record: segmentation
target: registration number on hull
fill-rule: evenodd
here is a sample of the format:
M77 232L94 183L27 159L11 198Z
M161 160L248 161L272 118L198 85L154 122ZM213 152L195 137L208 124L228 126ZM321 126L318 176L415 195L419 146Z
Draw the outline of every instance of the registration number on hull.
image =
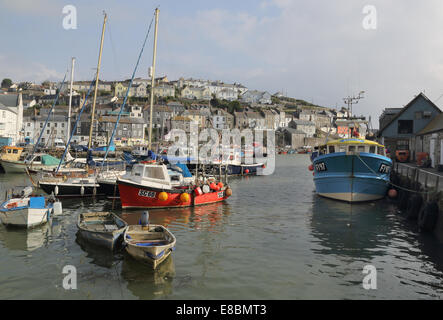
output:
M139 191L138 195L144 197L155 198L156 196L156 192L144 190L139 190Z

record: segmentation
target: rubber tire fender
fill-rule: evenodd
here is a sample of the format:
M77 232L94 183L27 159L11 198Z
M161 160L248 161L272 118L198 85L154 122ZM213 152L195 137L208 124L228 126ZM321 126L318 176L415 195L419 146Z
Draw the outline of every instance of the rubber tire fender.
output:
M431 231L434 229L438 219L439 214L439 210L438 203L434 201L425 204L425 205L420 212L418 222L420 229L420 230L427 231Z
M422 196L418 195L414 195L408 199L408 201L406 213L406 218L409 220L417 220L420 212L420 210L423 204L423 200Z

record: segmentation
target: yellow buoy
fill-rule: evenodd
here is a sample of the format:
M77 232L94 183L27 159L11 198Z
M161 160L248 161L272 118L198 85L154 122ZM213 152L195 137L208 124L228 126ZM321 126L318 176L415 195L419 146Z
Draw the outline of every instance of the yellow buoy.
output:
M158 195L158 199L162 201L167 201L168 199L168 194L165 192L160 192Z
M181 203L182 202L184 203L189 202L190 198L189 194L187 193L182 193L180 196Z

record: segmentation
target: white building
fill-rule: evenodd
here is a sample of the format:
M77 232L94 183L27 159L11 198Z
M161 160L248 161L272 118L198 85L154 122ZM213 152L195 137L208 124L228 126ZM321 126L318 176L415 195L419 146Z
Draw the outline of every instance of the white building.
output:
M40 142L49 145L56 139L62 139L65 143L68 135L67 128L67 117L62 115L51 115L42 134ZM47 119L47 114L42 115L32 116L27 116L23 118L24 130L25 137L30 139L31 143L36 143L41 133L45 123Z
M12 142L14 145L19 142L23 139L22 133L23 119L23 104L22 93L18 94L0 94L0 137L12 138Z

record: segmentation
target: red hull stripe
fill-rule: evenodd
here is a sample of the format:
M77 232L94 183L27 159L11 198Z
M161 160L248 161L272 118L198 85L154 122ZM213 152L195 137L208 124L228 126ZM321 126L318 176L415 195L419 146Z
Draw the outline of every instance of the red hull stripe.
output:
M193 193L190 194L189 201L183 203L180 199L181 192L179 193L172 193L168 191L158 190L160 189L134 185L127 183L121 183L120 180L118 184L122 208L160 208L183 207L189 207L214 203L222 201L228 198L224 191L212 192L197 196ZM168 200L164 201L158 199L158 194L161 192L166 192L168 196Z

